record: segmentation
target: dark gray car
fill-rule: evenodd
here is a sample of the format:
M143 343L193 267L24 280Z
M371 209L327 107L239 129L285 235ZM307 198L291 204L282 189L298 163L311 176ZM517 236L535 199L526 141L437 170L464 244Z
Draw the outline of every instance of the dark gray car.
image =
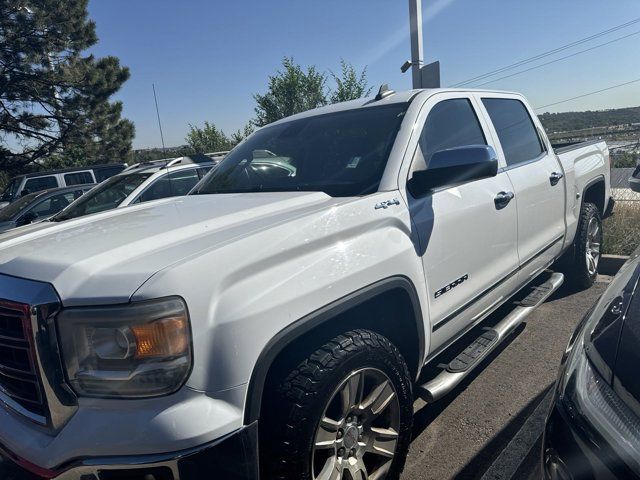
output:
M25 225L46 219L57 213L86 192L95 186L95 184L84 184L46 190L26 195L22 197L8 206L0 210L0 233L16 227Z

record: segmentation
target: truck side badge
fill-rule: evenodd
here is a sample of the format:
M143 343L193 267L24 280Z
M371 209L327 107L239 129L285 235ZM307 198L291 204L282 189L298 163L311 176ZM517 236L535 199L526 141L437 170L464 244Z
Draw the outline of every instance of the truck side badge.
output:
M446 286L440 289L435 292L434 297L437 298L443 294L449 291L462 283L467 280L468 280L468 274L465 274L465 275L452 282Z
M400 205L400 203L398 199L397 198L393 198L393 199L380 202L376 204L374 208L377 209L385 209L393 205Z

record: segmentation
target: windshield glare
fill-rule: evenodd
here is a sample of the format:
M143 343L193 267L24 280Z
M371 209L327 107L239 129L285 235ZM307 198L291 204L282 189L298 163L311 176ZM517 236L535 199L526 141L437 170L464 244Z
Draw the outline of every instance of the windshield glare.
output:
M384 106L372 107L310 117L265 127L252 135L229 154L202 182L192 194L205 194L273 191L322 191L331 196L354 196L368 194L376 191L408 104L403 103Z
M72 203L52 219L52 221L60 221L75 218L116 208L139 186L154 173L152 172L142 172L130 174L113 176L97 186Z

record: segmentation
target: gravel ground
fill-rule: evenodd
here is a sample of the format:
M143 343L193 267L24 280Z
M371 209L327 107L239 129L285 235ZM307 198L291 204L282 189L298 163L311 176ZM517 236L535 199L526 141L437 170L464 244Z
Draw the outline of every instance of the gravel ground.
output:
M418 400L415 405L414 439L411 446L402 480L417 480L472 479L481 478L487 472L487 478L516 478L532 480L540 477L539 464L540 439L530 451L518 447L521 435L511 443L520 430L526 431L532 421L522 428L530 417L541 418L547 411L547 402L536 409L542 400L548 402L551 397L547 394L554 385L560 359L570 336L578 322L606 287L607 277L588 290L577 293L564 286L527 318L525 323L460 386L445 398L431 405ZM532 443L543 432L527 432ZM508 474L509 468L502 468L503 465L511 466L513 475ZM495 461L497 466L487 471Z

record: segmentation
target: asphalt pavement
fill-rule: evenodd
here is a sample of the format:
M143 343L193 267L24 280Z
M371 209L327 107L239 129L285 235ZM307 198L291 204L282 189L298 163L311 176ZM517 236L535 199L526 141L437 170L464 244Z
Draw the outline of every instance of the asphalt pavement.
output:
M548 300L529 316L521 326L455 390L438 402L428 405L419 399L415 405L414 438L411 446L402 480L491 479L498 480L521 479L532 480L540 478L539 462L542 430L562 354L575 327L606 287L609 277L600 277L598 282L586 291L575 291L564 285Z

